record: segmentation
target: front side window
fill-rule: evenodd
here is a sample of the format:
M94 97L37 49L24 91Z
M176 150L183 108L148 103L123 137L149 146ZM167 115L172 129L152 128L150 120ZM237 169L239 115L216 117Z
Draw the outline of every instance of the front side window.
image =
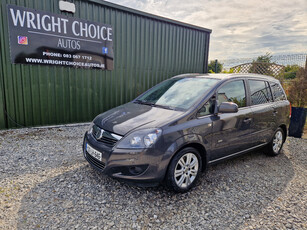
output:
M270 83L272 91L274 98L275 101L286 100L286 97L283 91L279 85L278 83L271 83L273 82Z
M259 80L248 80L251 92L251 104L254 105L262 104L267 103L272 101L272 96L267 82Z
M168 107L186 110L190 108L196 101L204 97L204 94L209 90L219 81L219 79L198 77L200 78L195 77L193 78L174 78L167 80L156 86L151 89L143 95L137 98L136 102L150 104L154 106Z
M212 99L208 99L210 100L206 102L202 108L198 111L197 116L198 117L200 117L212 114L214 113L215 103L215 99L211 98Z
M239 108L241 107L245 107L246 105L246 94L245 90L244 81L242 80L235 80L237 81L232 81L228 83L227 83L218 90L218 99L219 105L223 102L233 102L237 104Z

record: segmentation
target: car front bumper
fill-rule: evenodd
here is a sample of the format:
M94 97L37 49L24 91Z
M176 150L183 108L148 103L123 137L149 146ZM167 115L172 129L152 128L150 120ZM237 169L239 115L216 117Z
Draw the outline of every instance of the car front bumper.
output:
M143 149L118 149L115 147L111 148L106 146L102 143L98 141L90 134L86 133L84 137L83 146L83 152L85 159L89 162L92 167L102 173L114 178L135 184L141 186L156 186L163 180L165 175L166 169L161 167L160 163L163 156L162 152L155 148ZM87 144L96 150L102 153L102 160L100 161L89 154L86 150L86 146Z

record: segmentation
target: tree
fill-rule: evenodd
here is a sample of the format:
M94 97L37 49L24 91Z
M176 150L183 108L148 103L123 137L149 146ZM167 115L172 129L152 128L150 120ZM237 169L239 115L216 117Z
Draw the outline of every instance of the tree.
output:
M258 56L256 60L253 60L253 62L269 63L271 63L272 59L272 55L268 52L264 55Z
M224 65L217 60L211 60L208 66L208 72L213 73L218 73L222 72L223 66Z

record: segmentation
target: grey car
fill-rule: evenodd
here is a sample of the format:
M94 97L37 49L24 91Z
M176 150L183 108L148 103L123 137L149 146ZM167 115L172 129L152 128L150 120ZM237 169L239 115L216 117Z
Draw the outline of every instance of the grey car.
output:
M143 186L154 186L163 183L177 192L186 192L194 186L202 171L206 169L209 165L247 152L262 147L268 155L275 156L279 154L287 135L290 113L290 104L279 81L272 77L254 74L185 74L176 76L164 81L150 89L132 101L98 115L94 120L89 130L85 133L83 147L84 158L98 171L117 179Z

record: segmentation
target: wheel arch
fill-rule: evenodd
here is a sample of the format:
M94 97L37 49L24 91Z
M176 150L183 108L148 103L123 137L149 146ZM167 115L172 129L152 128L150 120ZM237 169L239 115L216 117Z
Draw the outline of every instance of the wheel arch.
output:
M193 143L188 143L183 145L179 148L177 150L173 155L170 160L167 168L169 167L170 163L178 152L185 148L191 147L196 149L199 153L202 159L202 171L206 171L205 170L207 167L208 160L207 157L207 152L205 148L202 144L195 142L191 142Z

